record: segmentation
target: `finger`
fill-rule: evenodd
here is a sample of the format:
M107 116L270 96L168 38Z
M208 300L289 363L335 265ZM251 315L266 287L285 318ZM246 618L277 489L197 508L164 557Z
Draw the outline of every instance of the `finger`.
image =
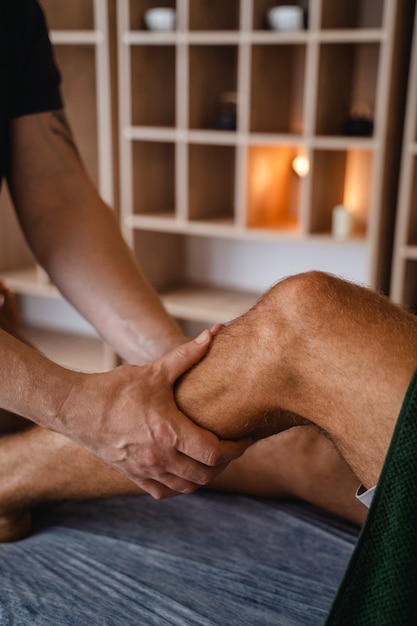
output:
M225 325L221 323L217 323L219 324L215 324L210 330L210 332L213 334L211 335L216 335L221 329L225 327Z
M170 498L189 493L196 490L198 486L191 483L187 483L189 486L188 490L180 491L182 490L172 489L163 483L156 480L151 479L147 479L140 482L140 486L146 493L152 497L157 500ZM169 478L165 479L169 482ZM185 481L182 481L185 486Z
M213 467L227 463L241 456L245 451L254 442L249 438L241 439L236 441L226 440L221 440L214 434L209 431L204 429L190 421L185 415L185 419L182 423L177 442L176 449L186 456L206 466Z
M178 453L175 460L175 464L171 464L169 471L157 476L157 480L169 488L180 493L190 493L194 491L198 488L207 485L227 467L227 463L218 465L214 467L210 467Z
M252 439L247 438L237 441L221 440L217 440L216 447L204 448L196 452L196 459L193 453L187 455L210 467L215 467L220 465L227 464L241 456L253 443Z
M159 360L160 365L164 367L167 373L168 381L172 384L186 371L189 369L203 357L207 350L212 340L212 335L210 331L205 330L195 339L179 346Z
M167 473L157 477L160 484L165 486L169 491L178 495L182 494L184 495L192 493L198 489L202 486L206 484L211 481L211 476L209 477L201 483L186 479L179 476L175 474L169 474Z

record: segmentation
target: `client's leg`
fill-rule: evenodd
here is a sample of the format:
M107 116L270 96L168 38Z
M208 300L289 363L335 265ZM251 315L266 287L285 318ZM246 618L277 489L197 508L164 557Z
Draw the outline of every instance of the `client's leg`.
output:
M331 376L326 380L324 365L335 361L335 367L342 366L337 357L337 342L330 337L352 333L350 322L343 331L338 330L349 317L344 309L343 289L354 292L353 302L364 297L364 291L320 275L307 275L283 282L272 290L255 309L223 331L216 340L208 358L200 364L178 388L178 398L185 411L201 423L225 437L234 437L246 433L263 436L309 419L324 428L319 419L323 415L333 419L332 403L338 400L331 388ZM285 496L302 498L359 522L363 511L350 495L357 480L337 455L332 445L316 432L303 427L296 437L296 432L272 439L249 450L242 459L230 465L221 477L214 482L213 487L276 497ZM36 428L0 440L0 514L6 522L10 514L45 500L136 494L141 493L137 487L74 444L57 434ZM367 329L372 310L368 302L356 323ZM322 314L320 302L323 297L322 307L339 307L340 320ZM380 307L385 313L386 302L366 292L365 301L377 299L376 315ZM316 380L312 374L321 357L323 361L322 380ZM394 313L400 317L402 326L415 328L410 319L394 309ZM355 388L356 375L347 371L344 378ZM328 294L337 284L342 292ZM362 337L353 332L352 345ZM345 401L340 406L342 416L346 414ZM350 315L356 317L354 306ZM317 311L308 303L315 303Z
M18 308L14 294L10 291L2 281L0 281L0 328L13 335L19 338L18 328L19 324L19 313ZM20 430L28 426L28 421L0 408L0 435Z
M35 427L28 430L0 438L0 541L13 541L25 536L29 532L30 522L28 509L42 502L65 500L69 499L102 498L117 495L140 495L144 493L139 487L89 453L85 449L59 434Z
M374 292L325 274L314 272L286 279L278 284L248 313L220 331L206 357L177 386L177 400L181 409L198 423L225 438L235 438L247 435L262 437L302 424L313 423L331 439L360 480L367 486L375 484L379 476L406 389L417 364L417 319Z
M143 493L138 487L89 454L83 449L61 435L38 428L27 420L0 408L0 541L12 541L25 536L30 530L30 519L29 508L43 501L76 498L103 497L116 494L121 495ZM14 296L0 280L0 327L25 342L19 331L19 314Z
M38 428L33 428L27 431L0 438L0 540L15 539L21 534L19 526L21 513L42 502L73 499L98 498L126 495L139 495L143 493L139 487L106 465L70 440L56 433ZM321 507L326 510L360 524L365 517L365 509L353 496L359 482L335 450L331 443L311 428L304 427L280 434L257 443L248 450L242 458L234 462L208 487L212 489L273 498L301 499Z
M257 442L245 452L243 456L230 464L226 470L209 485L210 489L277 499L301 500L314 505L330 513L346 519L360 525L364 522L367 510L355 496L359 481L328 438L322 435L316 428L303 426L292 428Z

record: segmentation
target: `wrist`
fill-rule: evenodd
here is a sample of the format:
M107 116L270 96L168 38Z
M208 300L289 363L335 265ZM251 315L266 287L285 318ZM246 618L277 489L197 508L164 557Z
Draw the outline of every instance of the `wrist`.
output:
M176 324L171 328L162 330L155 328L149 329L148 333L136 323L132 322L129 329L129 339L126 352L120 355L129 363L136 365L144 365L149 364L163 356L175 348L188 340L181 330ZM158 334L154 330L159 330Z

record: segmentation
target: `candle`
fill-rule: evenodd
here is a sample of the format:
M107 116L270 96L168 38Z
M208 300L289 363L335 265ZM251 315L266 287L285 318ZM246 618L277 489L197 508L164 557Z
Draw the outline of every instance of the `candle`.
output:
M335 240L342 241L346 239L351 236L353 228L353 217L351 213L345 205L339 204L334 207L332 215L332 234Z

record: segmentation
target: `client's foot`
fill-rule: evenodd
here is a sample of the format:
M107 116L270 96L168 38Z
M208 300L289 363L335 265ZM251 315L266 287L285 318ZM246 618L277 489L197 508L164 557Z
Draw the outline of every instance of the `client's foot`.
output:
M30 534L31 526L31 515L29 511L21 511L21 512L9 515L0 515L0 543L12 542L20 540L26 537Z

